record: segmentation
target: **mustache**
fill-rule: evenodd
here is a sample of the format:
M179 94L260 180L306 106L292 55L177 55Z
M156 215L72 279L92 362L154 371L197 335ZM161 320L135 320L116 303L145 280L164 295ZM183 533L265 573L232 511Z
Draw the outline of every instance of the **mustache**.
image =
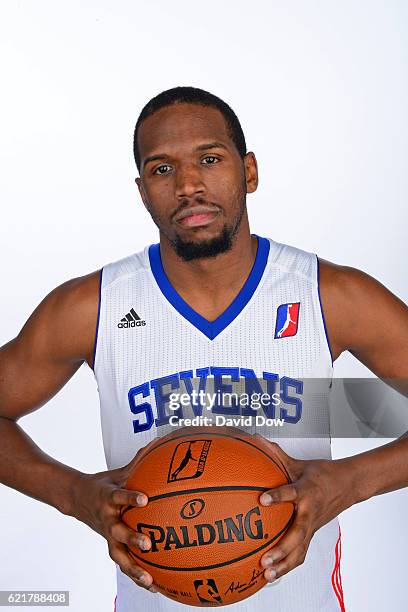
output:
M206 206L212 208L219 210L222 208L218 204L211 202L200 196L190 199L192 198L184 198L176 209L172 212L171 218L174 219L178 215L184 210L193 206L198 205Z

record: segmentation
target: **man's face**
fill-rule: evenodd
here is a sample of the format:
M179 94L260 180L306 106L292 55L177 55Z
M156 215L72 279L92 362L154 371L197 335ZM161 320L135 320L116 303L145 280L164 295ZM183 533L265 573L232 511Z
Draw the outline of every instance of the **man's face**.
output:
M243 161L230 137L224 117L218 109L194 104L179 103L162 109L142 122L137 136L141 162L140 177L136 179L143 202L161 232L171 243L178 254L186 260L214 256L231 248L233 238L238 231L246 208L246 192L255 191L257 184L256 159L253 153L248 153Z

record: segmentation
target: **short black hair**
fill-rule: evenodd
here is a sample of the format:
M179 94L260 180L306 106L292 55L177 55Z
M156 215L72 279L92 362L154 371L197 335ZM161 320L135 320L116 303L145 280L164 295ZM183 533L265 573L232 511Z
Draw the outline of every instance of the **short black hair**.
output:
M211 93L202 89L189 86L179 86L164 91L155 96L145 105L140 114L137 121L134 132L133 145L133 151L136 165L140 174L140 156L137 141L138 131L141 124L145 119L164 107L179 103L189 103L217 108L224 116L229 134L237 149L242 159L247 152L244 134L237 116L228 104L218 97Z

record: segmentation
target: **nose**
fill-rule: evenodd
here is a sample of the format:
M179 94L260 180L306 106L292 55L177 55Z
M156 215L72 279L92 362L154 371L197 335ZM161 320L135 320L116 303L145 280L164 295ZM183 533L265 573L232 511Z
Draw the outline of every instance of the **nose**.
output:
M175 189L177 198L187 197L191 197L198 193L201 193L205 191L205 187L203 183L202 176L199 168L194 164L183 164L177 168Z

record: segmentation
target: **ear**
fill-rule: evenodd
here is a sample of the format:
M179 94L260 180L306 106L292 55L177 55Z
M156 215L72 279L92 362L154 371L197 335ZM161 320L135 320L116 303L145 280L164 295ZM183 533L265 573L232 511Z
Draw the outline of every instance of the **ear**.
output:
M140 195L144 205L147 210L149 210L148 203L148 199L147 197L141 181L140 177L136 177L135 179L135 183L137 184Z
M247 193L251 193L257 190L258 182L258 170L257 161L254 152L248 152L243 159L244 163L245 175L246 181Z

